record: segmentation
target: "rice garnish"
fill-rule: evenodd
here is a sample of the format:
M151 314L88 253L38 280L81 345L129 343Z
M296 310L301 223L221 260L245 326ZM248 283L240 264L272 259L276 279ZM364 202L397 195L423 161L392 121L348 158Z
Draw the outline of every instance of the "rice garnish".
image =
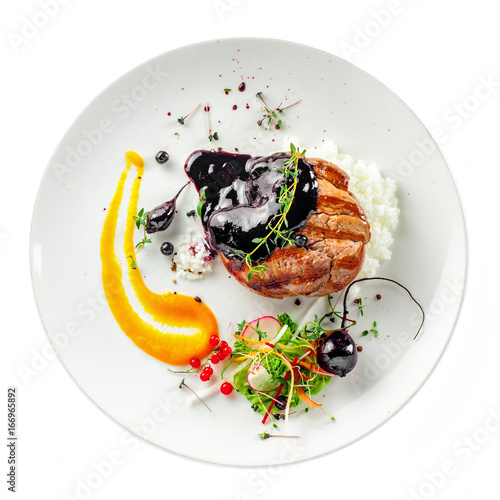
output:
M173 255L172 264L172 270L176 272L179 277L192 280L202 279L207 272L212 272L212 264L213 256L206 246L203 237L191 231L189 231L180 237L177 247L177 252Z

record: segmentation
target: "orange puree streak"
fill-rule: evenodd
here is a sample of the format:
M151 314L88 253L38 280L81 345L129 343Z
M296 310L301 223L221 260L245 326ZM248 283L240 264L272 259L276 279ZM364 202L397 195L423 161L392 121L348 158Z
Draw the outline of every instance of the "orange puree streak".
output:
M137 298L147 312L157 321L162 323L167 327L185 327L190 329L193 334L164 333L142 319L131 305L122 282L123 274L115 246L115 237L120 206L124 195L125 182L133 164L137 172L133 185L127 211L127 218L123 249L125 256L131 256L135 259L135 250L133 240L135 222L132 217L136 214L140 183L144 170L142 157L133 152L128 152L125 157L127 161L125 169L121 176L107 214L101 237L100 253L102 264L102 277L105 294L111 311L120 327L131 340L146 353L170 365L187 365L192 357L203 358L213 349L209 343L210 336L218 333L217 320L209 307L189 296L171 293L157 294L150 291L145 284L139 269L133 269L128 265L128 277ZM128 257L126 263L131 264Z

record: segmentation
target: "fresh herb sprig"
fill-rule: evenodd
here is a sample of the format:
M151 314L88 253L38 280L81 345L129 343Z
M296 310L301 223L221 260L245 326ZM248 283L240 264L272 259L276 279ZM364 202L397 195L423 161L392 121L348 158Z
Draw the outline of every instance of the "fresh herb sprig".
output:
M367 305L363 304L362 299L361 297L358 298L353 301L357 304L358 304L358 309L360 313L361 316L364 316L364 308Z
M290 185L286 182L281 185L278 200L280 206L279 213L273 216L266 226L267 233L265 236L252 239L252 243L256 244L255 248L250 252L245 254L244 261L248 268L247 278L249 282L255 274L261 277L266 268L264 264L257 264L253 262L252 256L264 245L269 252L269 241L273 241L276 244L280 243L282 248L288 244L294 243L292 236L293 231L288 229L288 225L287 216L294 199L298 183L298 165L300 158L304 156L306 151L305 149L301 151L291 142L290 147L291 157L283 162L284 168L277 170L285 175L285 181L291 177L292 181ZM237 253L245 253L241 251Z
M146 212L142 207L136 216L131 217L135 220L137 229L140 229L143 225L143 236L142 240L135 245L136 254L147 244L152 242L150 238L147 236L146 229L147 220L149 215L149 211ZM130 259L130 265L132 269L137 269L137 264L135 260L133 255L130 255L126 258Z
M378 330L376 329L377 325L376 321L373 321L372 329L371 327L370 330L364 330L361 335L364 336L366 336L372 333L374 338L378 336Z
M283 113L284 110L289 108L299 103L300 100L289 105L285 107L281 107L282 102L277 106L275 108L271 108L266 102L263 97L263 92L257 92L256 97L262 102L265 112L262 118L257 121L258 126L262 126L263 122L267 120L267 125L269 126L272 124L276 130L281 129L283 125L282 121L279 115Z
M206 188L204 188L200 191L199 196L199 202L197 205L196 211L199 217L201 218L202 216L202 208L206 201Z

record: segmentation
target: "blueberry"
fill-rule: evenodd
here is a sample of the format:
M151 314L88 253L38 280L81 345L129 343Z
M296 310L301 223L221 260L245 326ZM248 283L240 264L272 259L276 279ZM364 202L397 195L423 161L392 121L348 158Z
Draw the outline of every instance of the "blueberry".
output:
M341 329L330 333L320 341L317 351L317 362L321 369L338 376L343 377L353 369L356 365L358 356L355 342L345 329Z
M172 255L174 248L173 244L169 242L163 242L160 248L161 253L166 256Z
M294 240L297 247L303 247L307 244L308 240L309 239L305 236L301 234L297 234L296 236L295 234Z
M156 154L155 158L157 162L157 163L162 164L166 163L169 159L169 154L165 151L160 151Z
M275 405L278 410L283 410L286 408L287 402L287 398L284 396L279 396L276 400Z

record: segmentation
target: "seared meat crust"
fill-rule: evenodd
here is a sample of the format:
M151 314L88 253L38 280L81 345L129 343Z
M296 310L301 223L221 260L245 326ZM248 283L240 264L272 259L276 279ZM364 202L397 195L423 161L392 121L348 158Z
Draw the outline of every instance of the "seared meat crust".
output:
M349 176L337 166L322 159L308 158L307 162L313 166L317 177L319 190L316 210L310 216L306 224L298 233L306 236L309 242L303 247L289 245L282 249L276 249L266 260L258 262L265 264L266 269L261 276L254 274L248 282L248 267L243 261L230 259L219 251L219 255L226 268L242 285L259 294L267 297L278 298L289 296L322 296L342 290L353 281L361 269L364 260L366 243L370 241L370 227L360 204L348 190Z

